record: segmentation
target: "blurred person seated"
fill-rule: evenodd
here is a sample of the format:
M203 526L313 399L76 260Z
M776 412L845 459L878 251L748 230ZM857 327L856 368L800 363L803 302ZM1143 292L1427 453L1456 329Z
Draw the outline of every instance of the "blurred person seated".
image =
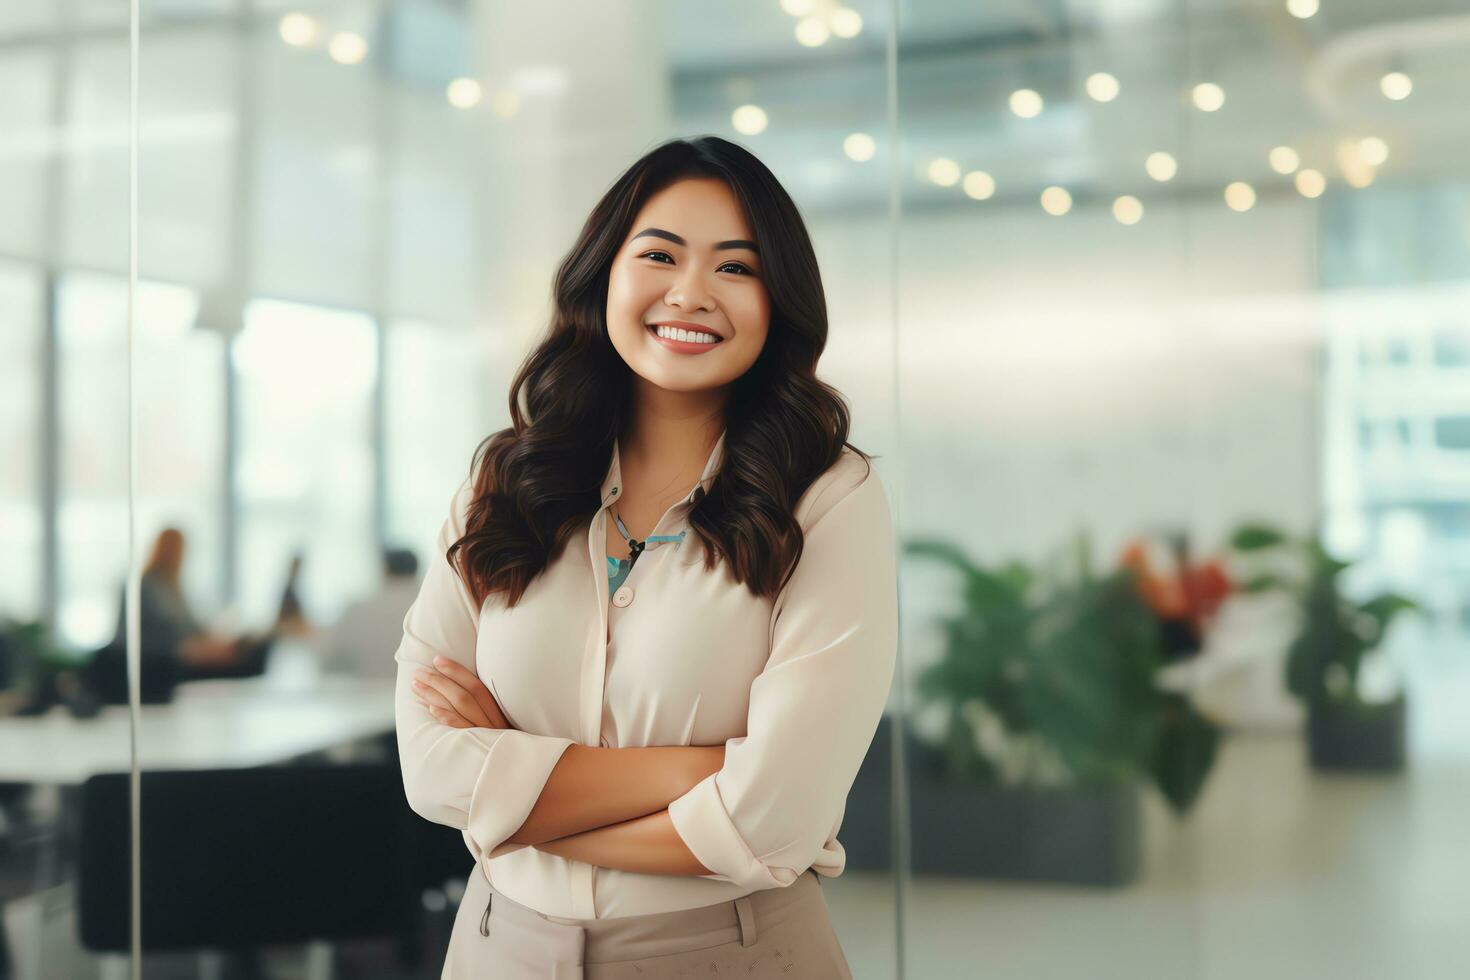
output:
M346 608L328 635L323 653L323 667L330 672L389 678L396 676L395 652L403 634L403 621L418 592L418 560L412 551L405 549L385 549L383 553L383 580L378 592L354 602Z
M170 661L176 679L253 676L263 672L266 656L278 630L274 627L265 633L223 634L206 629L194 615L182 591L180 579L186 541L180 529L169 527L159 533L141 576L139 606L142 659L146 662ZM115 637L110 647L119 650L126 648L126 592L124 588Z

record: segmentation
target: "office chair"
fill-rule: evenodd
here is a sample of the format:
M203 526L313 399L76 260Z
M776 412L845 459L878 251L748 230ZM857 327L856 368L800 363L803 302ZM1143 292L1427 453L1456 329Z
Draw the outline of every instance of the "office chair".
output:
M246 949L275 944L413 935L421 914L415 841L421 819L408 808L396 763L310 764L227 770L146 772L141 775L142 947L144 951ZM130 938L130 863L128 775L122 773L91 776L81 788L77 873L78 932L83 946L95 952L127 952Z

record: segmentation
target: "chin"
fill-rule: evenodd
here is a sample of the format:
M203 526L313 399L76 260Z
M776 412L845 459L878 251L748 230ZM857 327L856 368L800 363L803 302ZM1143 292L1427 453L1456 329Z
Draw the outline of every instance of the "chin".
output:
M651 375L644 375L645 380L664 390L685 393L699 392L719 387L721 384L711 382L706 379L683 376L665 376L658 374Z

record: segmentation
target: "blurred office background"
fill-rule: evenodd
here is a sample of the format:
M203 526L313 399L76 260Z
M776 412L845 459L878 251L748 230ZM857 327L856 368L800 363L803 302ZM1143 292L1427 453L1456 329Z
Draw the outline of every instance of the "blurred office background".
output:
M140 0L136 359L128 366L129 5L123 0L12 0L0 7L0 614L0 890L4 968L17 977L119 976L126 967L129 736L118 628L129 555L128 418L139 419L135 565L153 562L176 591L149 592L195 639L185 662L143 656L144 976L436 977L469 860L456 836L393 809L392 634L476 443L506 422L510 374L546 322L552 273L595 199L631 161L662 138L713 132L750 146L792 191L814 235L830 305L831 341L821 367L853 405L853 443L878 455L903 538L901 671L843 824L848 870L823 886L856 977L1450 978L1464 970L1470 865L1461 830L1470 800L1470 123L1470 15L1459 0L896 0L680 0L515 4L492 0ZM284 820L321 828L352 793L385 804L338 847L295 856L227 926L195 914L251 876L228 847ZM367 860L362 912L310 899ZM295 896L295 933L269 909Z

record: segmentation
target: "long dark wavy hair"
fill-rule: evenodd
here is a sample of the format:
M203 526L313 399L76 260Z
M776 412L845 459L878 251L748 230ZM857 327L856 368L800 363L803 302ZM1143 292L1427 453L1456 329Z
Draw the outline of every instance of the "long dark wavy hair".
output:
M707 571L723 561L732 577L760 597L777 595L802 555L803 537L792 510L806 489L840 457L849 431L849 411L839 391L816 378L815 369L828 337L826 303L814 250L796 205L769 169L744 147L709 135L660 143L623 173L597 203L553 279L554 312L544 338L521 364L510 389L511 427L490 434L477 448L471 462L472 495L463 536L446 553L479 607L491 593L502 593L511 607L602 503L598 493L611 461L613 444L631 412L632 371L611 343L605 318L610 266L647 199L682 178L717 178L731 187L753 228L770 302L770 328L762 351L750 369L733 383L726 404L724 455L717 475L689 512L690 526L704 543ZM850 447L871 465L870 455Z

